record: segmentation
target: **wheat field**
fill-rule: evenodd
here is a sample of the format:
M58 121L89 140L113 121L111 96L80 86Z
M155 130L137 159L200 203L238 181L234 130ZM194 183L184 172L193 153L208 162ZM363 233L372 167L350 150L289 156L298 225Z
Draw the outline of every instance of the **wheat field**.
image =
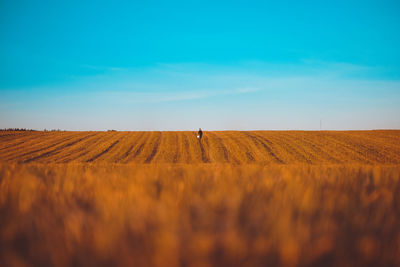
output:
M0 266L396 266L400 265L400 131L236 131L206 132L202 140L198 140L194 132L21 132L2 131L0 135Z
M34 131L20 132L0 131L0 161L5 162L34 163L164 163L170 164L183 163L187 164L210 163L249 164L293 164L297 163L312 164L334 164L349 163L372 164L400 164L400 131L391 131L245 131L231 131L207 132L202 140L196 139L196 132L38 132Z

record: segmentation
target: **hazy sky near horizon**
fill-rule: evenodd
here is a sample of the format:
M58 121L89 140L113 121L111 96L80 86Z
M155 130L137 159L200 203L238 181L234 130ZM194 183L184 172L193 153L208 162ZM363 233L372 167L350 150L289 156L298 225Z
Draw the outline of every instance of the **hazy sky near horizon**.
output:
M400 129L400 1L392 1L242 1L36 1L2 0L0 4L0 128L18 127L40 129L95 130L192 130L201 127L206 130L295 129L318 130L322 119L322 129Z

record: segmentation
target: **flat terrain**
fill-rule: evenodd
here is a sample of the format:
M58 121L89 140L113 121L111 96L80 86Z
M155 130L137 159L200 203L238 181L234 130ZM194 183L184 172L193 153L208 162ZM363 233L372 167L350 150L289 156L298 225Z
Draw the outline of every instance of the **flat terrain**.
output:
M191 164L204 163L261 164L288 164L299 163L316 164L331 163L396 164L400 163L400 131L389 131L234 131L206 132L201 142L196 137L196 132L34 132L0 132L0 161L7 162L34 163L69 163L73 162L88 163L187 163Z
M249 131L205 132L204 138L199 142L194 132L17 132L4 131L0 133L0 266L246 266L400 266L400 131Z

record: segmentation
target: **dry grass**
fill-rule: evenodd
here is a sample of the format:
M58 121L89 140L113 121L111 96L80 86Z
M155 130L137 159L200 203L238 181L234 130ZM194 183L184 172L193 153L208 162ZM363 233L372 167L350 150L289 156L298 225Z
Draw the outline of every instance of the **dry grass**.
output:
M117 164L18 164L9 163L0 165L0 266L277 266L304 266L308 265L331 266L394 266L400 263L400 166L330 165L276 165L170 164L123 165Z

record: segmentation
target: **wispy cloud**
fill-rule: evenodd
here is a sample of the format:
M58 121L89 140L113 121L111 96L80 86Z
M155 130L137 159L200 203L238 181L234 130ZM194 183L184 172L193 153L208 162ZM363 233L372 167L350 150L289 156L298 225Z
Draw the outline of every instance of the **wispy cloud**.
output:
M92 65L88 64L84 64L80 66L83 68L85 68L93 70L104 71L109 71L113 72L120 71L124 71L128 69L126 68L110 66Z
M238 95L255 93L261 90L258 88L249 88L240 88L229 90L206 90L186 91L164 92L138 92L116 91L108 91L95 93L90 97L92 97L108 101L108 102L123 103L161 103L179 101L186 101L204 99L220 96Z
M312 129L319 128L319 119L323 116L325 125L329 125L330 129L400 128L400 122L394 114L400 113L400 81L365 78L362 73L374 71L372 68L343 63L331 63L310 61L301 66L278 64L246 62L235 66L224 66L201 64L159 64L155 66L141 69L103 68L98 73L66 83L30 88L0 90L0 111L4 118L16 119L17 113L21 122L28 115L34 118L54 117L57 128L69 128L63 125L63 117L75 129L88 129L87 122L92 121L90 129L100 129L107 128L143 130L148 129L191 129L199 124L209 129ZM79 117L80 126L75 125ZM49 123L45 127L55 128Z

